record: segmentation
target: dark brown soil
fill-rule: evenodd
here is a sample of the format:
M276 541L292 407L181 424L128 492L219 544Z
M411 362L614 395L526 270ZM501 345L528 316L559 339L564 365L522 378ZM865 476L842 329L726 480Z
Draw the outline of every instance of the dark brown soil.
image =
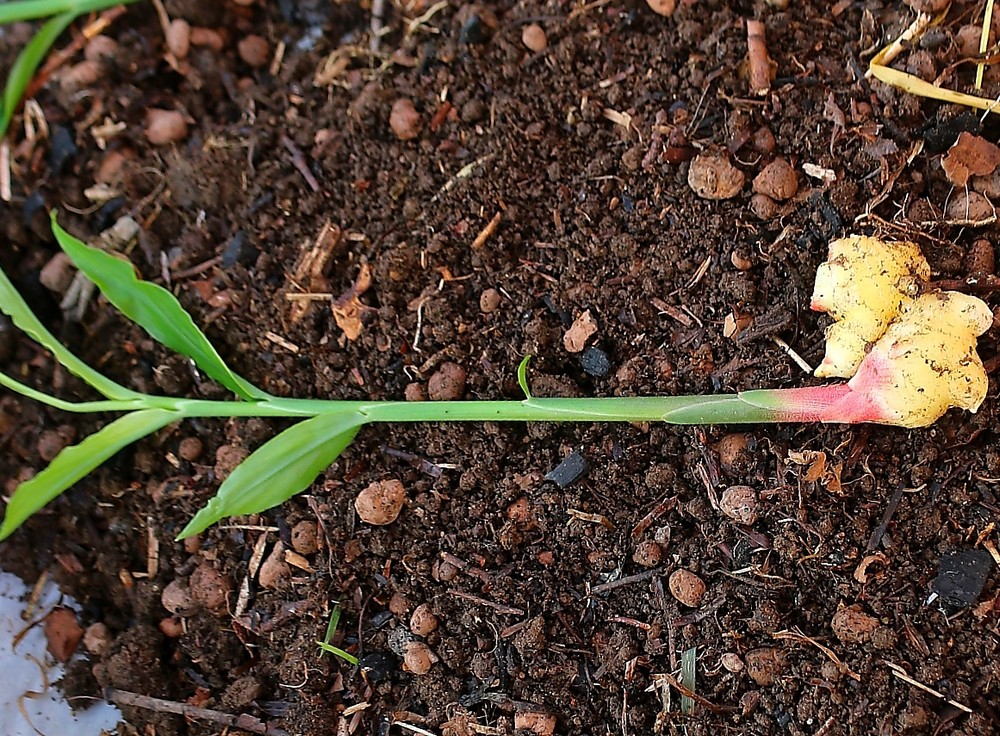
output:
M899 34L912 17L903 3L793 1L786 11L761 3L697 0L667 20L630 1L416 7L405 17L431 16L409 33L402 12L388 4L378 54L369 53L369 11L350 4L277 1L247 7L167 2L168 11L221 29L223 49L193 48L183 75L163 61L163 35L152 8L135 5L107 31L119 47L104 78L79 92L52 83L38 96L51 136L15 151L14 202L2 205L1 263L43 319L76 351L116 379L144 390L223 396L101 301L71 324L37 278L55 252L42 205L59 206L68 229L90 237L131 211L145 228L131 259L148 279L171 272L174 291L234 368L270 392L297 397L400 399L449 361L465 367L467 398L517 398L515 365L530 352L535 393L566 395L674 394L800 385L810 380L770 338L781 337L812 365L821 358L824 321L806 309L814 270L831 238L876 227L918 238L941 279L992 269L995 228L930 225L954 195L940 168L940 153L979 118L858 79L874 50ZM0 546L0 564L30 578L47 568L85 605L84 625L103 621L115 637L84 690L108 686L262 719L292 734L388 733L477 734L505 734L554 713L557 733L986 734L1000 724L1000 600L995 569L976 604L956 611L927 603L943 554L998 541L996 388L978 415L953 413L928 430L802 426L698 429L618 425L369 427L309 492L261 516L214 527L196 545L174 543L174 535L217 487L228 456L252 450L283 426L269 421L187 422L115 457ZM64 425L79 438L101 425L6 395L1 398L6 489L44 465L39 454ZM699 199L687 183L688 160L706 145L727 148L748 179L739 197L721 203ZM296 322L286 292L347 292L365 264L373 271L359 338L348 340L323 301ZM90 395L24 338L1 331L5 370L72 399ZM953 39L982 11L957 2L946 22L897 64L933 78L960 58ZM277 588L251 579L243 611L236 606L256 545L291 547L299 522L319 522L319 544L292 568L271 564ZM353 500L370 482L402 480L409 500L396 522L377 528L356 519ZM763 100L747 93L745 18L764 18L777 77ZM798 171L798 192L786 203L752 209L750 180L778 155ZM411 611L426 602L440 624L424 638L438 660L423 677L402 670ZM599 325L592 342L611 362L607 374L563 348L564 331L587 309ZM325 279L294 283L296 267L328 223L342 232ZM148 108L182 110L191 132L175 146L152 147L143 135ZM125 155L118 206L95 209L83 194L111 153ZM697 706L690 716L659 673L678 674L681 652L697 647ZM217 732L222 728L133 708L128 721L161 735ZM737 525L720 511L718 497L731 485L751 486L760 501L753 525ZM248 67L237 43L252 33L285 50L275 69ZM667 582L678 567L696 573L708 588L697 609L680 605ZM173 580L193 587L195 613L172 621L160 595ZM343 613L334 642L363 659L359 669L316 648L337 603ZM589 470L564 489L542 478L575 450ZM355 53L332 85L313 86L325 57L348 46ZM411 100L420 121L403 120L401 141L390 126L390 112L398 98ZM101 151L89 129L107 118L126 125ZM520 39L529 22L543 26L549 45L535 54ZM0 38L4 69L26 36L16 27ZM725 338L724 322L731 313L754 320L742 338ZM896 677L890 663L971 713ZM803 175L804 162L835 171L833 184ZM953 88L971 83L968 64L944 77ZM479 248L472 243L498 212L501 223ZM980 344L985 359L996 354L992 332ZM994 142L1000 132L990 120L981 133ZM224 605L208 609L221 584ZM992 69L983 94L997 93Z

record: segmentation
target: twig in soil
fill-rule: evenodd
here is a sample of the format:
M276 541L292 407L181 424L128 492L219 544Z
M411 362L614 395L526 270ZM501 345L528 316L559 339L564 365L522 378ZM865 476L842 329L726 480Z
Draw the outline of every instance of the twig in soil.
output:
M495 154L488 154L462 167L455 175L450 178L434 196L431 201L432 204L438 201L440 197L449 192L460 180L468 177L480 166L495 158Z
M700 265L690 280L683 288L673 293L677 293L686 289L690 289L694 286L698 284L707 272L711 264L711 256L707 256L703 262Z
M791 640L796 642L809 644L815 647L825 654L838 668L842 673L859 682L861 681L860 675L851 670L832 650L814 639L794 630L785 630L773 633L773 638L781 640Z
M633 618L624 616L612 615L607 618L607 621L611 623L619 623L632 626L643 631L648 632L652 629L652 625Z
M163 0L151 0L158 18L163 34L165 38L169 37L171 21L168 13L163 3Z
M739 709L728 706L721 706L714 703L699 695L683 685L672 675L668 673L658 673L652 675L653 682L655 686L669 685L676 689L683 696L689 698L703 707L714 713L728 713L737 712Z
M269 341L285 349L294 354L301 352L299 346L280 335L271 331L264 332L264 337Z
M485 571L448 552L441 552L440 555L441 560L450 564L469 575L477 578L487 583L491 582L490 575Z
M418 30L427 24L429 20L441 10L447 8L449 4L447 0L442 0L436 3L420 16L407 22L404 40L407 39ZM434 33L440 33L436 28L429 27L429 30Z
M248 565L247 573L241 583L236 606L233 615L236 618L240 617L246 610L250 597L250 588L252 579L257 573L262 562L267 540L268 533L264 532L258 538L256 542L250 559Z
M653 569L636 574L624 577L617 580L604 583L593 586L590 590L591 595L602 594L618 588L626 586L631 584L648 580L661 572L659 569Z
M992 291L1000 289L1000 277L990 274L975 276L965 278L947 279L943 279L931 282L930 287L946 290L973 290Z
M371 13L370 26L371 36L369 40L369 48L373 53L377 53L383 33L385 9L386 4L384 0L373 0L371 7Z
M201 708L184 703L134 693L113 688L105 690L105 699L109 702L118 705L136 707L151 710L155 712L177 714L192 719L206 721L264 736L291 736L283 729L269 726L255 717L245 714L237 716L215 710Z
M759 96L765 96L770 90L771 69L766 43L765 26L762 21L754 19L748 19L746 23L750 88L752 94Z
M411 724L401 721L393 721L392 725L396 726L402 729L410 731L421 735L422 736L437 736L432 732Z
M501 221L501 212L497 212L487 225L481 231L474 240L472 244L472 249L476 250L482 247L486 242L494 233L497 229Z
M663 300L655 296L650 298L649 302L661 312L672 318L684 326L689 328L693 326L694 322L689 316L679 309L670 305Z
M392 457L403 460L416 469L435 479L441 477L446 466L438 465L427 459L411 453L395 449L383 444L382 449L383 453Z
M869 554L873 552L878 548L887 527L896 511L902 497L904 489L904 484L899 482L890 500L879 524L873 531L868 543L866 550Z
M838 719L837 716L830 716L815 734L814 736L827 736L832 730Z
M0 143L0 200L10 203L12 197L12 187L11 170L10 149L8 141L4 138Z
M974 713L971 708L948 697L942 693L914 679L908 675L903 667L887 660L882 660L891 670L896 677L946 702L956 708L968 714Z
M567 514L572 518L567 522L567 526L571 525L574 521L578 520L601 525L613 532L616 528L612 522L604 515L584 512L573 508L567 508Z
M293 164L306 181L308 185L313 192L317 192L321 189L319 184L309 167L309 165L304 154L286 134L282 134L280 139L282 144L291 155Z
M567 18L567 21L571 21L577 17L585 14L591 10L602 7L608 4L612 0L595 0L595 1L584 5L577 8L572 11Z
M146 575L151 580L155 578L159 569L160 549L159 540L154 529L152 517L147 517L147 566Z
M672 510L676 505L678 497L674 497L666 498L658 504L645 516L635 525L631 532L632 541L636 541L642 536L655 520Z
M499 612L499 613L522 616L526 614L524 610L478 597L474 595L455 589L449 589L449 593L454 596L463 599L491 608Z
M879 64L887 66L893 62L901 53L919 39L932 23L934 17L927 13L920 12L910 26L901 33L899 37L883 50L878 56ZM865 76L866 80L876 75L870 67Z
M306 292L302 293L291 293L285 294L285 299L288 301L302 301L319 302L332 300L335 295L331 292Z
M215 256L195 266L172 273L171 276L172 281L177 281L197 276L220 264L223 256L219 256Z
M787 355L796 363L805 374L813 374L813 367L799 355L789 344L779 337L772 336L772 341Z

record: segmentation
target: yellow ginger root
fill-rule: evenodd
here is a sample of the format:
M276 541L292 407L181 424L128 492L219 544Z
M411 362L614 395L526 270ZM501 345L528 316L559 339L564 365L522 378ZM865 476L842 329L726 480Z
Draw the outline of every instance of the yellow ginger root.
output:
M993 315L988 306L979 298L956 292L933 292L908 300L901 315L889 325L884 335L874 345L849 385L853 390L867 395L880 410L880 422L913 428L929 425L954 406L976 412L987 395L988 379L976 349L977 337L992 325Z
M898 316L904 303L916 296L922 283L930 278L930 268L916 244L908 242L886 242L869 236L850 236L830 243L828 260L818 267L811 306L815 310L829 313L836 321L827 330L826 356L814 373L820 377L852 377L872 344L883 335L890 322Z

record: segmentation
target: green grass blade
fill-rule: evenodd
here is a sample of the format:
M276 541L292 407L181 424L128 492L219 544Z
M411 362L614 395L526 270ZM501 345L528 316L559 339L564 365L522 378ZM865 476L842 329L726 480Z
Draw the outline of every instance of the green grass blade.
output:
M517 377L518 383L527 401L532 399L530 388L527 376L527 368L532 356L530 355L525 355L518 366L517 371Z
M180 413L161 409L150 409L126 414L76 445L64 448L43 471L18 486L8 503L0 532L0 540L7 538L29 517L85 476L91 471L126 446L184 416Z
M0 385L5 387L23 396L60 410L78 413L90 413L112 411L129 411L148 407L141 399L117 401L72 402L48 395L21 382L0 371Z
M61 228L53 211L52 228L57 241L78 268L95 283L107 299L127 317L142 327L156 340L175 351L192 359L202 371L244 399L251 400L269 398L268 394L235 374L225 363L172 293L159 285L139 279L132 264L126 260L87 245Z
M694 693L696 686L697 647L693 647L686 650L682 653L681 664L680 683L689 691ZM695 710L695 703L694 699L686 695L682 695L680 704L681 712L685 714L694 714Z
M115 400L141 399L143 395L118 384L95 370L78 358L57 340L43 325L27 304L2 270L0 270L0 310L9 317L15 325L33 339L51 352L58 362L71 372L79 377L107 398Z
M12 0L8 2L0 2L0 24L6 24L21 21L35 20L63 13L79 14L102 10L118 5L130 4L138 0Z
M223 518L261 512L278 505L310 486L320 472L332 464L351 442L366 419L362 414L351 413L321 415L295 424L260 447L232 472L212 499L200 510L179 535L179 540L199 533Z
M339 657L351 664L355 666L359 664L358 658L351 654L340 648L322 641L318 641L317 644L323 652L329 653Z
M6 85L0 98L0 139L5 135L14 112L38 67L57 38L76 17L77 13L67 12L50 19L38 31L17 57L8 74ZM0 4L0 23L10 22L2 18L6 4Z

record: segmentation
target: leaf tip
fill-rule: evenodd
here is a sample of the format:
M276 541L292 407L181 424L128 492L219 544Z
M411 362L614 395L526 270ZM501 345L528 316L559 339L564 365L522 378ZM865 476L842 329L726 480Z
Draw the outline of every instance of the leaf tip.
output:
M214 497L192 517L187 524L175 538L175 541L181 541L198 534L202 532L210 526L220 520L225 515L218 512L216 503L217 497Z
M525 396L529 401L532 397L527 378L527 366L532 356L528 354L522 358L517 370L517 377L518 383Z
M9 516L5 516L3 521L0 525L0 542L6 540L19 526L19 524L11 523Z

